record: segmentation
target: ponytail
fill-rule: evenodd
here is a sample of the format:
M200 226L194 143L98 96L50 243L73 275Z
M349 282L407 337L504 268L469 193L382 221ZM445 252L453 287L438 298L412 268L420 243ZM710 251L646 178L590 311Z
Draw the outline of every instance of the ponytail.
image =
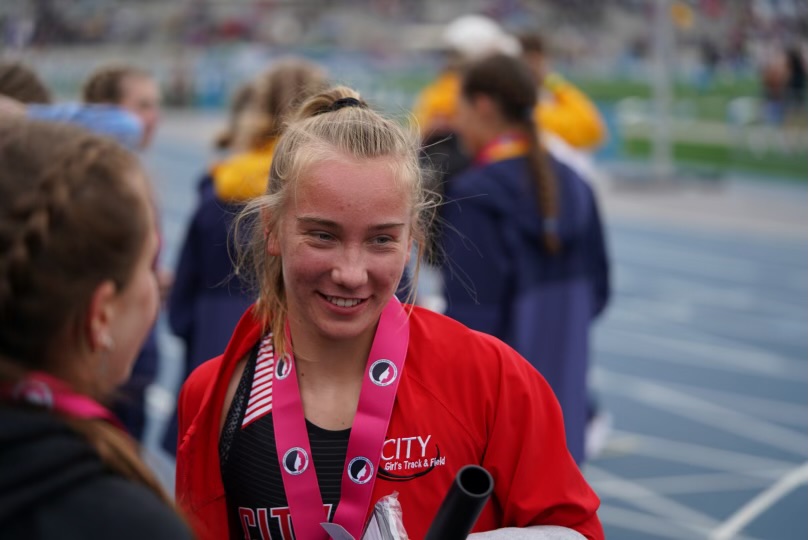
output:
M559 208L558 199L558 184L550 164L547 152L539 142L539 128L533 120L533 113L537 100L537 93L533 78L527 66L521 60L502 54L488 56L469 65L464 72L461 90L464 96L470 99L478 95L488 96L497 106L504 119L514 126L522 130L529 140L528 160L530 173L535 187L537 207L542 219L542 244L545 250L552 255L556 254L562 249L558 229Z
M175 508L172 499L166 492L150 468L141 458L139 454L139 445L128 434L117 427L102 419L80 419L68 417L62 417L71 429L84 438L97 453L102 461L109 469L130 481L144 486L155 494L164 503L170 507Z
M529 140L528 164L536 192L536 199L542 220L542 242L546 251L552 255L557 254L561 248L561 244L558 232L559 207L558 202L558 183L550 164L546 149L539 143L538 128L531 119L524 121Z

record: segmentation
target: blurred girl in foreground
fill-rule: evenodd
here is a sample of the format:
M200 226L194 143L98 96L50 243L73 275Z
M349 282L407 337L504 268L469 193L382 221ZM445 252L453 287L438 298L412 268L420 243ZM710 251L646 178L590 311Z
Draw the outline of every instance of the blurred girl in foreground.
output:
M137 446L104 405L130 374L134 359L157 314L158 292L153 266L159 244L148 184L136 158L111 141L68 126L17 120L0 125L0 302L0 528L3 538L81 538L168 539L192 537L147 466L139 459Z

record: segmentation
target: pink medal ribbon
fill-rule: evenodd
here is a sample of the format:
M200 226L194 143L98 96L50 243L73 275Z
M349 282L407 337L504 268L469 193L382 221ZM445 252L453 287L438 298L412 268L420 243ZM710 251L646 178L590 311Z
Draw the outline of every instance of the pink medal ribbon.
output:
M51 410L69 417L80 419L100 419L109 422L124 431L123 426L111 411L91 398L75 392L64 381L43 372L30 372L21 380L15 383L0 385L0 398L7 401L21 402Z
M409 338L409 321L399 301L393 296L382 312L368 360L355 418L351 430L341 485L341 496L333 522L343 526L356 540L361 537L375 482L377 470L399 382L403 371ZM313 462L293 356L285 355L276 362L273 395L273 424L281 472L296 538L303 540L327 539L328 535L320 524L329 520L325 512Z

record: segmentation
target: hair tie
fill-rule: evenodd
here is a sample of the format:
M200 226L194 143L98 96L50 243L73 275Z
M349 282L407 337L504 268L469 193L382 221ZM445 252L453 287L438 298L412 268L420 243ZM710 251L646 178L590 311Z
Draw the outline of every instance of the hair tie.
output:
M364 104L359 100L353 97L347 97L336 100L325 110L328 112L333 112L345 107L364 107Z

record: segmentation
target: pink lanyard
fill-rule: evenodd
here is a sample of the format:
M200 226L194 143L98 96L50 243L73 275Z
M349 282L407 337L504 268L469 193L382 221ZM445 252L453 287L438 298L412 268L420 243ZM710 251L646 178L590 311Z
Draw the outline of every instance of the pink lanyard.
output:
M334 520L357 539L361 537L374 486L378 464L391 415L399 380L403 371L409 338L409 321L399 301L394 297L388 303L382 312L367 364L357 409L349 440L341 486L341 497ZM294 356L288 355L277 361L273 393L273 424L281 472L296 538L303 540L327 539L328 535L320 524L327 520L313 463L301 398L296 376Z
M69 417L80 419L102 419L114 425L120 429L124 429L119 420L106 408L91 398L73 391L66 383L59 379L43 372L29 372L23 379L15 383L0 386L0 396L3 400L27 403L57 412Z

